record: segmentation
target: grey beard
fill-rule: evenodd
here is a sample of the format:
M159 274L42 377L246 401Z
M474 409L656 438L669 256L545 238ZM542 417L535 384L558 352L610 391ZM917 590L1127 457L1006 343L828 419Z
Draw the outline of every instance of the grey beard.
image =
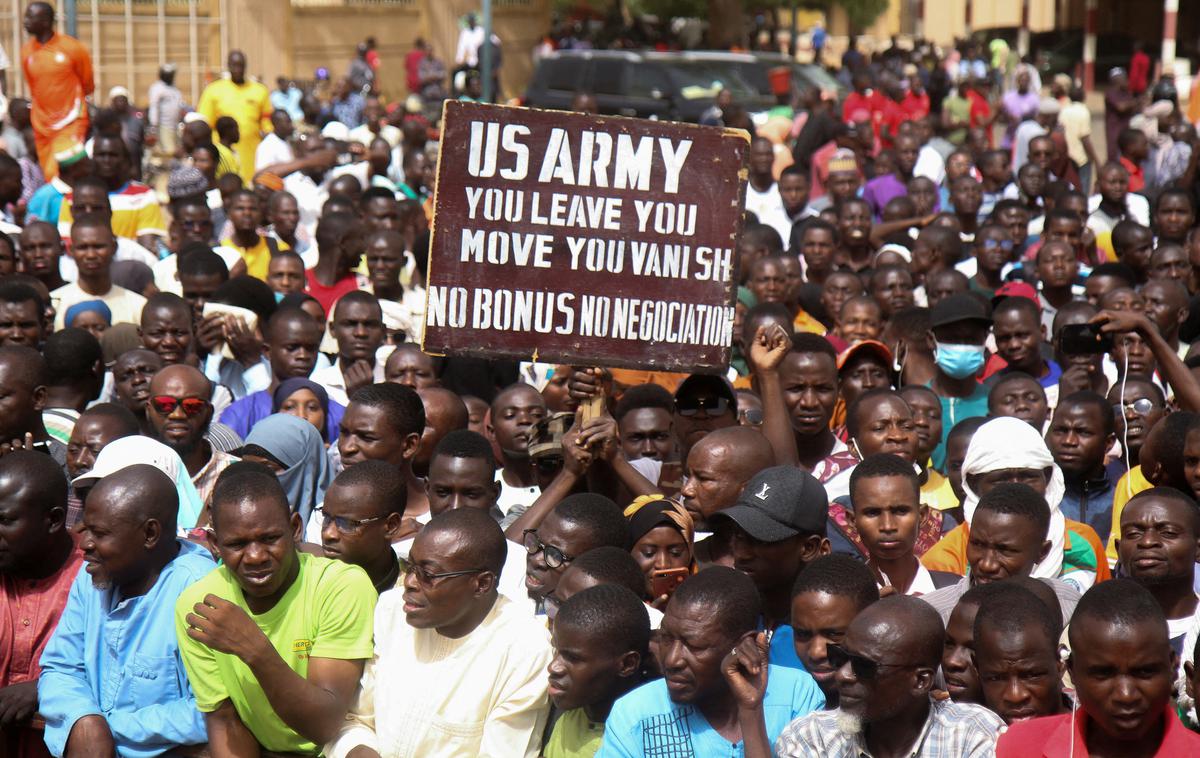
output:
M862 733L862 721L860 717L838 709L836 716L836 724L839 731L844 734L850 736L855 736Z

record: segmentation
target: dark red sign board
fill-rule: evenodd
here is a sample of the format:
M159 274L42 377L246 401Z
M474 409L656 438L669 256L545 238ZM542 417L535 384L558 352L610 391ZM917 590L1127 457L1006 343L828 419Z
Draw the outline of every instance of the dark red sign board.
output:
M731 348L736 251L746 180L744 161L749 142L745 132L692 125L450 101L445 103L427 284L428 296L423 347L429 353L542 360L547 362L682 371L714 371L728 366Z

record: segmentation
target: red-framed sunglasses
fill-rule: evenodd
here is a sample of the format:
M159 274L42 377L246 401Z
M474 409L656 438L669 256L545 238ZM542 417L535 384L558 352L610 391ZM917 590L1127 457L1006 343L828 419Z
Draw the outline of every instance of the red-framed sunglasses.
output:
M167 395L156 395L149 398L149 402L158 414L170 416L180 405L186 417L193 417L203 412L209 407L209 402L203 398L195 397L179 398Z

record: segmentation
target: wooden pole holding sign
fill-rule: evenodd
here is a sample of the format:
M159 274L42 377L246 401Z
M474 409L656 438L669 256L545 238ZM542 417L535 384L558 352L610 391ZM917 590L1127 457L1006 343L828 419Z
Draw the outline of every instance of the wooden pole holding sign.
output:
M548 361L573 365L612 366L682 372L720 372L728 368L732 342L737 250L747 174L744 167L750 137L743 131L652 121L449 101L445 102L427 281L426 325L422 347L427 353Z

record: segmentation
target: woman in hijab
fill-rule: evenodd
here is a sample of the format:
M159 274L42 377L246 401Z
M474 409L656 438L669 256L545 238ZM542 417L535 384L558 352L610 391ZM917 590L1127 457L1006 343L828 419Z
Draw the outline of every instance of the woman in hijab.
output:
M293 512L299 513L306 525L314 508L323 501L325 492L332 480L333 473L319 433L310 422L287 413L277 413L262 419L252 428L240 453L243 460L260 463L274 470L286 494Z
M625 509L624 514L629 523L633 544L631 551L647 579L647 597L660 608L682 581L697 570L694 554L694 526L692 517L680 503L657 494L638 497Z
M317 429L326 444L336 439L338 426L345 409L341 404L331 401L324 387L306 378L296 377L281 382L273 394L271 412L288 414L308 421Z
M970 527L980 496L1001 482L1018 482L1029 486L1046 498L1052 517L1046 538L1051 544L1048 555L1033 568L1032 576L1036 578L1057 578L1072 584L1082 592L1094 584L1112 578L1103 549L1094 530L1087 525L1065 519L1060 509L1065 490L1063 474L1038 431L1024 421L1011 417L998 417L982 425L971 439L962 467L963 509L966 522L949 533L922 557L923 564L930 570L942 570L964 575L967 567L966 549Z
M102 300L88 300L76 304L67 309L63 320L68 327L83 328L99 340L112 325L112 314L110 308Z

